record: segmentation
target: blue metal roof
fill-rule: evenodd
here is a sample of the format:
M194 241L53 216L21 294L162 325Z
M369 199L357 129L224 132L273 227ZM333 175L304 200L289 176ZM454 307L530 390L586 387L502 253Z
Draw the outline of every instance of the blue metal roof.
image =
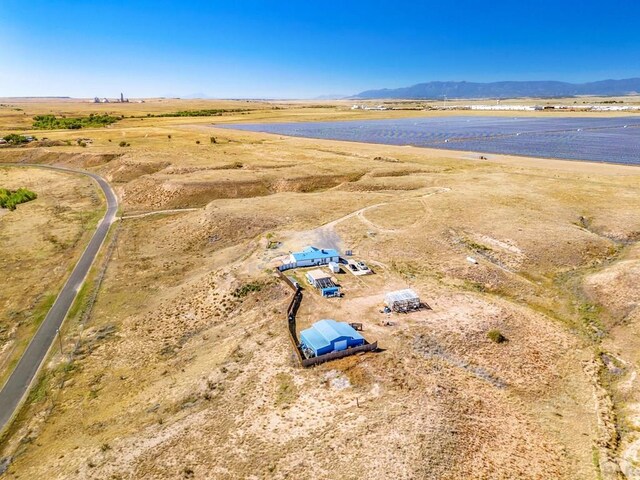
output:
M338 252L334 249L319 249L310 245L300 252L296 252L292 253L292 255L296 261L311 260L323 259L335 257L339 256Z
M325 319L314 323L312 327L301 332L300 336L302 343L317 352L331 345L333 341L345 337L358 341L361 340L364 342L364 337L349 325L346 323Z
M324 338L321 333L316 330L315 328L311 327L311 328L304 330L300 333L300 339L301 343L302 343L316 352L320 351L330 346L331 342Z

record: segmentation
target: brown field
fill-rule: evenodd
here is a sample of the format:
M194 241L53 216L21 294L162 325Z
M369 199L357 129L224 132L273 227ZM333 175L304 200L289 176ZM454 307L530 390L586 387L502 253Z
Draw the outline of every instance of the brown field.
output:
M53 140L91 139L89 146L34 146L0 149L0 160L75 165L101 173L118 190L123 216L105 274L87 323L74 314L66 323L65 351L75 351L71 361L55 351L20 416L2 440L0 458L12 457L5 478L283 478L590 479L640 478L640 397L637 381L640 316L637 277L640 270L640 170L634 167L492 155L486 161L471 153L294 138L213 128L212 123L243 120L326 119L427 114L415 111L351 112L346 102L330 104L156 100L142 104L98 105L68 101L19 101L1 101L25 110L0 109L0 131L28 127L31 115L53 111L70 115L104 111L133 115L201 108L256 108L251 113L189 118L126 118L108 128L35 133ZM337 275L345 298L326 300L307 287L298 319L300 329L322 318L363 322L365 338L379 341L381 352L346 358L304 371L295 365L284 315L292 294L270 270L289 252L309 244L349 249L374 268L374 276ZM413 287L432 309L388 318L380 312L385 291ZM486 336L496 328L509 340L497 345ZM4 182L20 182L14 169L9 169ZM278 249L267 249L268 239L283 242ZM237 294L247 284L254 287L250 294ZM44 189L38 202L47 202Z
M43 319L72 267L86 245L103 210L101 196L90 181L80 176L30 168L0 167L0 186L11 189L26 187L39 194L37 199L21 205L14 211L0 209L0 269L3 273L3 280L0 292L0 384L4 383L6 377L17 361L35 330Z

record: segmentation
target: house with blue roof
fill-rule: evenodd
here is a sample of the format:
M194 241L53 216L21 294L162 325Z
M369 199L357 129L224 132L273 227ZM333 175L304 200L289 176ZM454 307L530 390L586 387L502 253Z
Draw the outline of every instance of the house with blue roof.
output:
M315 323L309 328L300 332L300 341L302 349L306 356L319 356L336 351L340 351L365 344L365 338L347 323L337 321L328 319L324 319Z
M339 253L334 249L321 249L311 246L309 246L299 252L294 252L290 254L289 263L293 264L297 267L306 267L323 265L328 264L331 262L339 262Z

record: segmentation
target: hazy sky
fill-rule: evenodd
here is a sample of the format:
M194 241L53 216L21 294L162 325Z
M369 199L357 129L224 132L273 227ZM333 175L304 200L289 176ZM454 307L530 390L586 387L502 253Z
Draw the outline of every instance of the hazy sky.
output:
M84 97L117 96L121 90L129 97L140 97L202 93L214 97L268 97L307 98L325 94L352 94L366 89L405 86L432 80L464 80L473 81L554 79L575 82L640 76L640 0L593 1L588 0L430 1L233 0L219 1L117 1L1 0L0 5L0 96L54 95Z

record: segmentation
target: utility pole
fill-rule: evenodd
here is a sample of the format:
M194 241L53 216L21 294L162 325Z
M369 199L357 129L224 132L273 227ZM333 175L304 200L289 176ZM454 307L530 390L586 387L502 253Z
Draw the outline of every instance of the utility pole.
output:
M63 354L63 348L61 334L59 327L56 331L57 335L58 335L60 348L60 353Z

